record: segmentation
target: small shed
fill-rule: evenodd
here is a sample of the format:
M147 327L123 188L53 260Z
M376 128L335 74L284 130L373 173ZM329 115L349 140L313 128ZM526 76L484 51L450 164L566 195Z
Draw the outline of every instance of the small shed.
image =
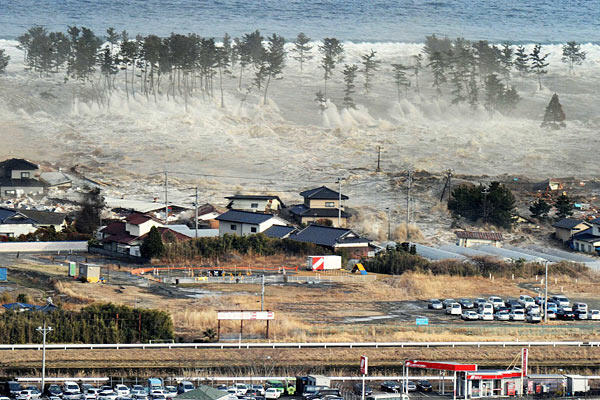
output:
M79 267L79 276L83 282L96 283L100 280L100 272L101 268L99 265L86 263L81 263Z
M469 247L479 245L490 245L495 247L499 247L503 239L502 234L498 232L469 231L456 231L455 233L457 237L457 245L463 247Z

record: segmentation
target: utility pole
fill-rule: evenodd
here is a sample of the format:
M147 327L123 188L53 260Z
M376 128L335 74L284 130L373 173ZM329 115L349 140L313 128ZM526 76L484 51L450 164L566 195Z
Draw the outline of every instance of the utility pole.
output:
M168 225L168 171L165 170L164 172L165 176L165 225Z
M342 203L342 197L341 190L342 186L341 185L342 180L339 176L337 179L337 183L339 184L339 188L338 195L339 196L338 201L338 227L341 227L341 215L342 209L341 211Z
M482 190L482 194L484 195L483 212L483 222L484 224L487 223L487 195L489 194L489 190L487 187Z
M262 281L261 298L261 311L264 311L264 304L265 286L265 277L263 273L262 277Z
M544 323L547 324L548 320L547 312L548 310L548 303L547 305L548 297L548 265L549 263L546 259L545 264L545 290L544 311Z
M409 222L410 224L410 211L411 197L412 177L413 171L409 169L408 168L407 175L408 173L407 182L407 195L406 216L407 241L408 241L410 237Z
M387 207L386 210L387 210L388 228L388 234L387 236L389 242L391 239L391 211L389 207Z
M381 171L380 168L380 164L381 150L381 146L378 146L378 152L377 165L376 172L380 172Z
M43 393L45 382L45 373L46 351L46 337L47 333L52 331L53 329L52 327L48 327L46 326L46 322L44 319L44 322L43 329L40 325L36 330L36 331L42 333L43 337L43 347L42 364L42 368L41 389Z
M198 200L199 192L198 194L199 189L198 186L196 186L195 191L195 239L198 239L198 204L199 198Z

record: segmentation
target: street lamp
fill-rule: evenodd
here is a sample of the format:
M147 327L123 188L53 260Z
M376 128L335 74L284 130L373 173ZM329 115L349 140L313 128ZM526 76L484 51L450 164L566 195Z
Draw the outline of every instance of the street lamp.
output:
M391 211L389 207L386 207L388 223L388 233L387 238L389 242L391 239Z
M42 393L44 391L45 381L45 372L46 350L46 337L47 333L51 332L53 329L52 327L47 327L46 325L46 321L44 321L43 329L40 325L36 330L36 331L42 333L43 337L43 347L42 368L42 372L41 389Z
M548 299L548 265L549 263L547 259L545 262L545 290L544 311L544 323L547 324L548 320L547 311L548 313L548 307L547 303Z

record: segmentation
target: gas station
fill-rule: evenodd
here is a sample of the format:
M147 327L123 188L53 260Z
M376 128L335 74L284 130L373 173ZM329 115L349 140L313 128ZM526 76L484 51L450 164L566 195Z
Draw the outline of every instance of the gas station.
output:
M477 364L449 362L423 361L421 360L405 360L403 370L404 382L403 387L405 392L408 385L409 369L412 368L438 370L440 375L453 374L453 400L461 399L518 396L522 395L523 382L524 376L523 369L515 368L504 370L479 370Z

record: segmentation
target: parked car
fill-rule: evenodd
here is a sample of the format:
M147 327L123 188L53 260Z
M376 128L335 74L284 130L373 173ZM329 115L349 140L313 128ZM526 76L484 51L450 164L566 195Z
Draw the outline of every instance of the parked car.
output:
M16 399L19 400L30 400L39 398L40 397L39 393L36 397L35 395L33 391L33 390L28 389L24 389L17 395Z
M554 295L556 296L552 296L552 300L560 307L570 306L570 302L569 300L566 296L562 295Z
M535 305L535 301L534 300L531 296L527 295L520 295L518 300L521 305L525 308Z
M510 314L510 320L513 321L524 321L525 319L525 315L524 310L520 309L514 309Z
M422 392L430 392L432 391L432 387L431 383L427 380L418 380L416 383L417 389Z
M181 381L178 385L177 389L179 394L185 393L189 391L194 390L195 388L192 382L188 381ZM264 392L264 389L262 394L261 392L261 396ZM262 387L263 386L259 385L257 386L261 386Z
M480 305L487 302L488 301L484 298L477 298L474 302L474 304L475 308L479 308Z
M119 397L125 397L130 395L130 390L127 386L122 384L119 384L114 386L114 391Z
M544 299L546 299L542 296L536 296L535 295L534 300L536 304L541 306L544 302Z
M172 398L178 395L177 387L173 386L165 386L165 396L168 398Z
M397 392L401 391L401 384L395 381L385 381L381 383L380 387L382 391L389 392Z
M581 311L587 312L588 310L588 306L586 303L578 302L574 302L572 308L574 312Z
M237 396L241 396L245 395L248 389L248 385L247 385L243 383L235 383L233 386L234 389L235 387L235 393Z
M500 297L496 296L490 296L488 299L488 303L491 303L495 311L505 306L505 304L503 300Z
M540 307L537 305L531 305L526 308L527 313L541 313Z
M587 311L573 311L574 315L575 315L575 319L580 320L585 320L589 319Z
M62 396L63 393L59 385L57 384L51 384L46 388L45 393L48 397L52 396L56 396L58 397Z
M522 307L522 306L517 299L507 299L505 303L505 305L511 309L511 310L517 307L523 308Z
M227 385L222 384L217 386L217 390L227 391L228 389Z
M255 392L259 393L260 396L264 396L265 390L264 386L263 385L255 384L251 384L249 388L249 390L255 391Z
M62 399L65 400L80 400L81 394L82 393L76 392L64 391L63 394ZM110 399L113 400L115 399Z
M281 392L275 388L267 388L265 392L265 398L271 400L277 399L281 396Z
M549 299L547 307L549 311L550 310L551 310L556 313L559 309L558 304L554 302L550 300ZM544 309L544 305L543 303L540 305L541 309Z
M484 321L493 321L494 319L494 314L490 311L484 311L478 314L478 319Z
M461 305L462 309L470 309L474 308L474 305L472 301L468 299L464 298L458 300L458 303Z
M443 303L443 308L447 308L449 304L457 303L456 302L456 300L450 298L448 299L443 300L442 305Z
M10 396L14 397L18 396L23 389L23 388L19 382L14 381L10 381L6 383L6 391Z
M408 392L415 391L417 390L417 388L416 384L412 381L408 381L407 383L406 381L406 388Z
M443 303L438 299L431 299L430 301L429 299L428 308L431 309L436 310L440 310L444 308Z
M446 314L453 315L461 315L462 311L462 309L459 303L452 303L446 307Z
M357 383L353 385L353 390L354 394L358 395L362 395L362 390L363 386L362 383ZM368 396L372 395L373 391L371 387L369 385L365 384L364 389L365 396Z
M82 383L80 386L80 391L82 392L86 392L88 389L93 387L93 385L88 383Z
M548 315L548 319L556 319L556 312L552 310L548 310L547 315Z
M537 312L531 312L529 313L528 313L526 318L528 323L537 323L541 322L542 319L540 314Z
M157 393L155 394L151 394L151 396L150 396L152 400L165 400L167 399L165 395L163 394Z
M466 321L469 320L477 320L479 319L479 315L474 311L470 310L466 310L462 312L461 317L462 319Z
M496 312L495 316L494 314L494 319L500 321L509 321L510 319L510 311L506 309L504 309Z
M492 312L493 314L494 309L493 304L488 302L486 302L484 303L479 305L477 310L480 314L484 312Z
M63 392L80 393L81 391L79 386L76 382L70 381L65 381L62 388Z
M560 309L556 314L557 319L564 320L574 320L575 318L575 314L571 311L563 309Z
M600 320L600 310L599 310L593 309L595 310L590 310L589 314L588 312L589 318L589 319L594 320Z

